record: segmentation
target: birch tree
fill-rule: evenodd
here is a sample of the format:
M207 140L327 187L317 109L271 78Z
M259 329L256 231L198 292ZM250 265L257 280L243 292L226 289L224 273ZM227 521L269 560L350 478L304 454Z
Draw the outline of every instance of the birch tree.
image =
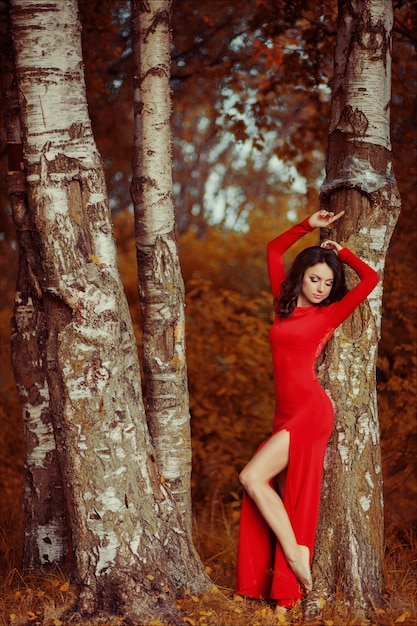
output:
M171 0L133 0L131 4L134 65L134 95L135 151L131 191L134 204L136 241L139 277L139 290L143 321L143 362L146 386L146 413L160 473L173 495L183 516L185 525L191 535L191 505L190 486L191 464L191 443L185 347L184 289L177 249L173 198L170 118L171 110L170 87L170 20Z
M8 191L18 237L21 243L18 274L12 323L12 356L15 378L23 411L24 436L26 441L23 489L23 505L25 513L25 527L23 557L23 570L30 570L46 564L64 565L67 550L67 528L62 480L58 462L49 397L49 390L46 373L46 320L40 288L31 267L38 267L40 260L30 235L33 230L33 224L28 207L23 161L22 130L16 83L13 70L12 43L9 36L7 2L0 2L1 40L0 44L2 85L5 127L8 149Z
M335 428L328 450L324 477L323 496L313 570L314 592L307 600L309 615L317 613L317 597L329 598L334 591L342 589L352 609L361 614L381 603L383 576L383 519L382 482L375 372L378 340L380 336L382 289L382 281L367 300L335 334L335 340L328 345L326 365L320 368L322 382L336 405ZM326 180L322 188L322 206L335 211L346 210L330 238L339 240L369 262L382 276L389 242L400 210L400 200L393 173L390 138L391 61L391 36L393 21L392 0L340 0L335 62L334 88L331 107ZM348 281L353 284L355 278L349 272Z
M124 614L129 622L145 624L157 618L181 624L174 598L186 588L201 591L209 582L167 487L160 478L141 396L140 369L132 324L119 275L102 165L93 137L86 102L78 15L76 0L11 0L9 6L15 70L22 121L21 135L29 228L17 230L21 247L34 253L26 255L27 271L33 280L45 315L44 367L47 379L49 408L64 487L73 557L73 579L79 588L76 610L88 616L103 611ZM41 436L43 432L43 415L39 409L33 431ZM25 331L31 331L32 320Z

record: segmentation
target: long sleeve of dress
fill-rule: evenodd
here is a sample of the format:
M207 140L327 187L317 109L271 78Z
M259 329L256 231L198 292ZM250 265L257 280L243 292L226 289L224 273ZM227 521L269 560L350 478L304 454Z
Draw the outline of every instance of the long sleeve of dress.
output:
M357 285L346 294L343 299L324 309L326 316L329 315L331 322L331 326L335 328L341 324L366 297L370 294L377 284L379 280L378 273L347 248L343 248L338 255L340 260L351 267L359 277L360 281Z
M309 218L306 218L304 221L294 226L268 243L267 252L268 270L272 293L274 298L278 295L281 285L285 278L284 266L282 257L286 250L290 248L297 240L315 229L309 224Z

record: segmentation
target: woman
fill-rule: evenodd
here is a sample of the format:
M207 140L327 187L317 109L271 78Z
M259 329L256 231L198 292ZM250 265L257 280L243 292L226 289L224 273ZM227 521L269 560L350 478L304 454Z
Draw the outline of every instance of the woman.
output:
M237 569L237 592L250 597L276 599L279 606L291 608L304 592L312 589L311 566L318 515L325 449L333 427L333 409L330 401L317 379L315 369L316 360L334 331L372 291L378 282L377 273L347 249L330 239L298 254L286 278L282 260L283 253L302 236L316 228L327 228L343 215L344 211L337 214L323 210L317 212L268 244L268 267L276 314L270 333L273 357L276 405L271 436L259 448L254 456L242 471L239 478L245 490L242 504ZM353 268L361 281L350 291L346 290L343 262Z

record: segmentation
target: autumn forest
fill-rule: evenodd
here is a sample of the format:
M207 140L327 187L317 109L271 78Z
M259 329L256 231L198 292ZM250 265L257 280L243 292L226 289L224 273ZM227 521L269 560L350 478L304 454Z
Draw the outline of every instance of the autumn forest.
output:
M58 626L73 624L249 626L295 625L360 626L417 625L417 460L416 371L417 7L412 0L375 0L320 2L309 0L69 0L66 7L57 0L0 0L2 95L0 149L0 489L0 624ZM270 431L275 402L269 331L274 315L266 262L267 242L321 208L345 212L344 219L320 236L339 240L378 270L382 287L329 344L318 364L318 376L336 405L336 425L328 448L313 570L313 592L288 612L275 612L274 603L236 594L234 585L242 490L237 476ZM304 247L321 241L317 230L290 248L286 264ZM344 382L337 381L331 363L345 371ZM360 83L355 101L348 80ZM380 44L383 31L391 44Z

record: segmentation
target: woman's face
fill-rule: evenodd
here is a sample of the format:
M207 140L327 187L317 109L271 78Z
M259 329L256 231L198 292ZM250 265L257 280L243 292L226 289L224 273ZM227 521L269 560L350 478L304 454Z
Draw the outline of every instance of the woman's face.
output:
M301 290L297 300L297 306L304 307L314 304L318 304L328 297L332 288L334 277L334 271L325 263L318 263L307 268L304 274Z

